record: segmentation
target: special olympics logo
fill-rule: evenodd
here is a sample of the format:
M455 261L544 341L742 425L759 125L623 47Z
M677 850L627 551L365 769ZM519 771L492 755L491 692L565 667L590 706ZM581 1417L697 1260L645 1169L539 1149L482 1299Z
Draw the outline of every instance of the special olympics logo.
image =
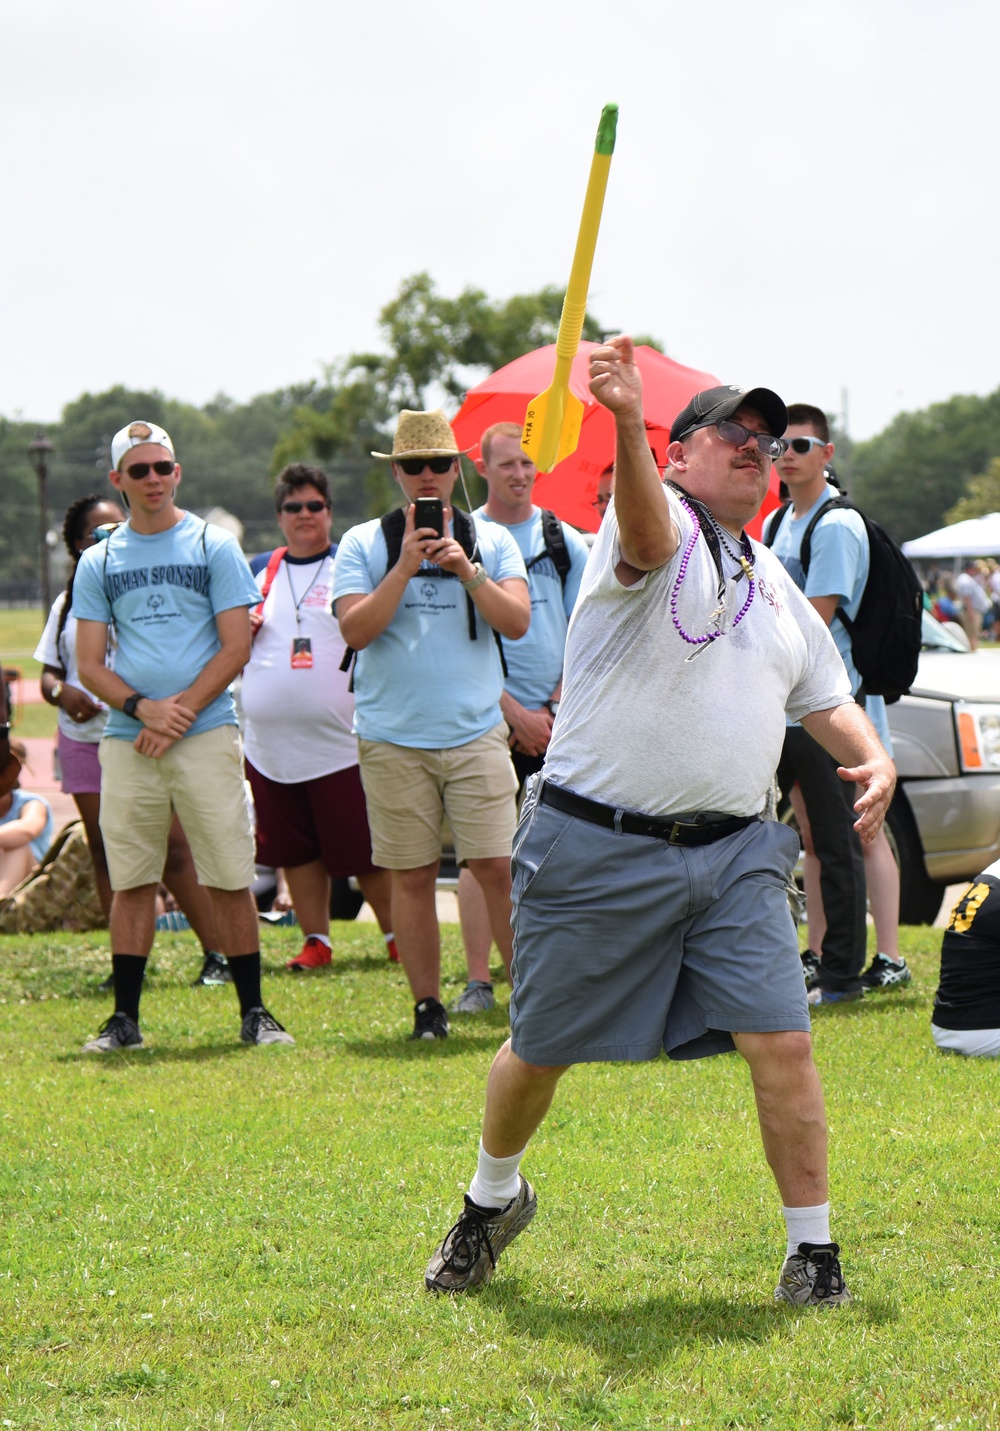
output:
M420 588L421 594L426 600L430 601L437 593L437 589L435 584L431 582L424 582Z
M161 594L153 594L148 597L147 602L147 606L154 612L158 610L165 602L165 597Z

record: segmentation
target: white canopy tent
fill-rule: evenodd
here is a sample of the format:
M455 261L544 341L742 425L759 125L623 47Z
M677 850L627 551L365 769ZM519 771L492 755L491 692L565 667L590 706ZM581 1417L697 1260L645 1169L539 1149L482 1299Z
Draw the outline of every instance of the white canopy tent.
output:
M994 512L984 516L958 522L902 544L902 550L906 556L913 559L972 558L986 556L1000 557L1000 512Z

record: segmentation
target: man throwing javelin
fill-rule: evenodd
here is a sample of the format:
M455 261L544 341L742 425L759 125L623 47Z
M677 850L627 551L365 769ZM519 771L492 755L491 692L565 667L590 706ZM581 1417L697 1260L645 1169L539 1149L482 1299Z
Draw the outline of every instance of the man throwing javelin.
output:
M616 496L595 542L568 637L563 691L543 774L528 789L514 847L512 1035L492 1063L477 1170L460 1216L426 1267L425 1283L433 1291L460 1292L488 1281L498 1255L534 1216L537 1196L518 1166L564 1072L578 1062L701 1057L737 1049L751 1070L764 1149L782 1198L788 1245L775 1298L797 1304L849 1301L829 1225L826 1127L795 933L784 892L799 846L790 829L759 819L782 747L786 711L841 762L840 778L861 785L855 829L869 841L881 827L894 785L894 769L864 713L851 700L850 684L829 632L769 552L748 541L743 528L760 507L787 420L783 400L766 388L717 387L697 394L671 425L667 487L660 480L645 437L640 378L628 337L618 337L591 355L591 390L616 417Z

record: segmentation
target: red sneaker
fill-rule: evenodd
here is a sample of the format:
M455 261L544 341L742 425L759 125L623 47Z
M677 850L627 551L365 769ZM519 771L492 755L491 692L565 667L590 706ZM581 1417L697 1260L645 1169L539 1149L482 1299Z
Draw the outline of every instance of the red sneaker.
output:
M394 938L388 938L386 942L388 958L391 962L400 963L400 956Z
M288 962L287 967L290 971L297 972L321 968L331 963L332 954L330 946L314 936L307 938L299 955L294 959Z

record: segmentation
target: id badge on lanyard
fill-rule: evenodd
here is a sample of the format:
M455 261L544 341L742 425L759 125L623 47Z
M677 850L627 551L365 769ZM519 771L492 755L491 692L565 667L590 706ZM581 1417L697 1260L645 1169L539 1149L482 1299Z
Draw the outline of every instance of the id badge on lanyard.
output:
M291 654L291 669L311 669L313 665L313 658L311 646L311 637L297 637L292 639Z

